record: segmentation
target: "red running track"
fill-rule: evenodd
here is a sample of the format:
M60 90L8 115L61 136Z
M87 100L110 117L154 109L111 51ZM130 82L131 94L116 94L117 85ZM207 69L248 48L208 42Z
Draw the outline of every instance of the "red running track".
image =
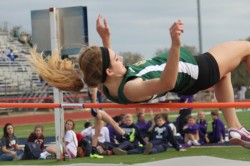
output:
M13 116L9 115L3 116L0 117L0 125L2 126L7 123L11 123L15 126L21 125L36 124L53 123L54 121L54 113L49 113L43 114L35 113L31 115L25 115ZM64 119L82 120L89 119L93 119L92 115L91 115L90 111L77 111L71 112L65 111L64 115ZM107 113L111 116L120 115L118 114L125 113L136 114L136 110L134 109L119 109L115 110L106 110Z

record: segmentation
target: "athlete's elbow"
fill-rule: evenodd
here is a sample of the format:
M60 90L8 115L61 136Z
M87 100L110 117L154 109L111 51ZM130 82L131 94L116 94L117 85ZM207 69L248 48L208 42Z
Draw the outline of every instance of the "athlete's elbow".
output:
M174 88L175 87L175 83L173 82L169 82L163 85L165 86L163 87L164 91L168 91Z
M175 83L171 83L170 85L169 83L168 90L174 89L173 88L175 87Z

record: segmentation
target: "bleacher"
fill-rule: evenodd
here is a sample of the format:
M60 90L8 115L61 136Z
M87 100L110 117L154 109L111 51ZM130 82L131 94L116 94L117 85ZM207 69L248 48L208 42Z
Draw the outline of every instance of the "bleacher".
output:
M5 96L23 96L25 92L26 93L31 91L35 91L39 89L41 87L42 83L41 83L38 75L32 71L28 63L28 61L0 61L0 72L1 70L0 77L0 97Z
M8 101L6 99L13 98L18 98L40 96L44 96L46 91L53 88L46 87L42 84L39 77L31 68L29 62L27 59L29 55L29 46L25 44L19 43L18 39L14 38L6 31L0 31L0 98L1 102L20 102L17 100ZM16 57L15 61L10 61L4 52L8 49L12 49L14 54ZM10 110L5 109L1 107L0 113L10 112ZM23 102L30 102L28 101L20 101ZM3 101L5 98L6 101Z

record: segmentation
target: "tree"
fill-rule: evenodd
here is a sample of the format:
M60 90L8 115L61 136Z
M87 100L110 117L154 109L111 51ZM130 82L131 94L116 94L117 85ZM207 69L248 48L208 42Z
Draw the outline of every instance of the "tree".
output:
M249 73L247 71L245 64L241 63L233 72L232 70L232 81L233 87L237 89L239 86L243 85L247 87L250 87L250 82ZM250 98L250 92L248 89L248 92L246 94L246 98ZM245 40L250 41L250 37L249 37Z
M198 52L195 46L183 45L182 47L188 50L191 54L196 55L198 55ZM168 48L165 48L161 49L157 49L155 55L158 56L164 53L169 51L169 49Z
M13 37L18 38L19 38L21 26L15 26L11 29L11 33Z
M143 56L138 53L125 52L121 52L120 54L123 58L123 62L126 67L127 65L135 63L142 60L143 58Z
M198 55L199 54L197 48L195 46L183 45L183 48L187 49L190 53L194 55Z
M158 56L166 52L168 52L169 49L168 48L165 48L161 49L157 49L155 55Z

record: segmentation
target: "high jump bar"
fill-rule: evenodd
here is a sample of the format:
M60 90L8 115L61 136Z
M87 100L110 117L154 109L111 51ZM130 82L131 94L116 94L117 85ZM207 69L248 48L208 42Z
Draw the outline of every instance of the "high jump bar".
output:
M56 103L0 103L0 108L250 108L250 102L195 102L191 103L158 103L148 104L150 103L144 104L126 104L106 103L62 103L64 104Z

